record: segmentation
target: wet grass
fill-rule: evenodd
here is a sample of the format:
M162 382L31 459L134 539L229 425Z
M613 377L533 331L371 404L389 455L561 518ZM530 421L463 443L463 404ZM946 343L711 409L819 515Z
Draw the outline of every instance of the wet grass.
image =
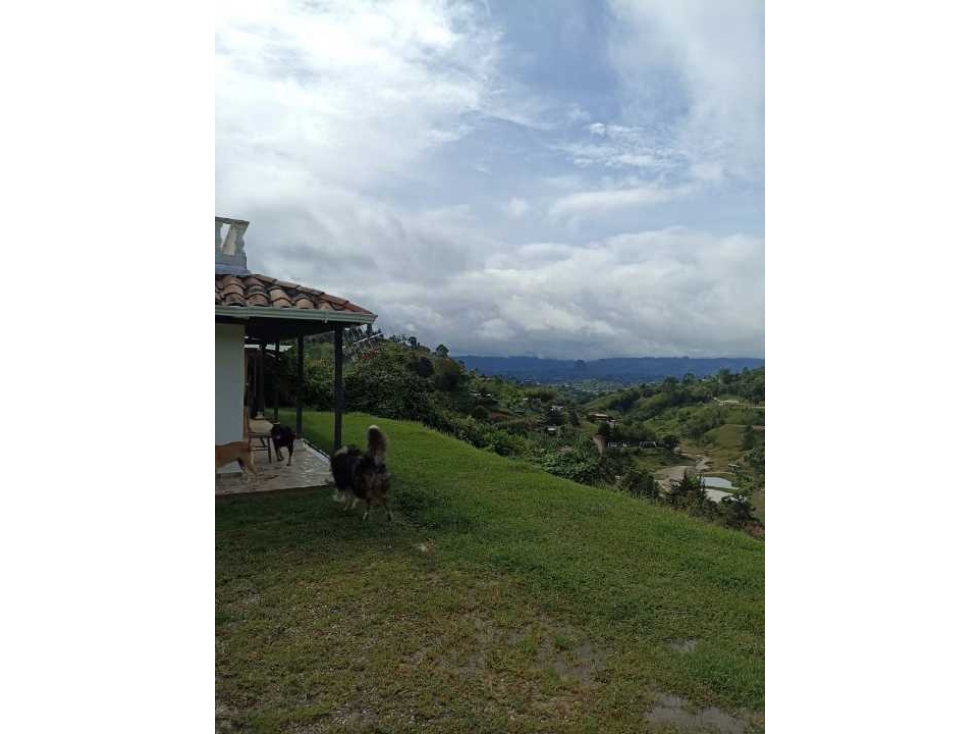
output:
M376 421L389 435L395 521L389 523L380 512L368 522L342 512L327 489L220 498L216 502L216 686L218 731L636 732L648 730L647 714L664 691L683 696L695 707L717 706L761 727L764 698L764 545L747 536L609 491L578 485L445 437L417 425L354 414L345 417L345 439L362 443L367 425ZM305 414L306 437L325 448L332 445L332 414ZM677 650L676 640L697 639L693 652Z

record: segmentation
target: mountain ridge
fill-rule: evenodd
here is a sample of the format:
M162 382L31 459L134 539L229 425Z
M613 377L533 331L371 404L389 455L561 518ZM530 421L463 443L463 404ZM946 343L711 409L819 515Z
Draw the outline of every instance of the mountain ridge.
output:
M618 357L593 360L568 360L518 356L492 357L473 355L453 356L468 369L477 370L485 375L507 377L518 380L554 383L594 379L625 384L660 381L668 377L681 378L689 372L698 378L715 374L723 369L738 373L743 369L753 369L764 366L764 358L723 357L709 358L675 357Z

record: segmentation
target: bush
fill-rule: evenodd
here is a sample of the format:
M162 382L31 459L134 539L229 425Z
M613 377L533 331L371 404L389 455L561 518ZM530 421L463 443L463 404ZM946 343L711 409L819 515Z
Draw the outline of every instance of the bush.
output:
M549 452L542 457L539 463L544 470L552 474L585 484L596 484L604 476L599 463L599 455L594 449L587 451L576 449L571 451L559 452Z
M644 498L650 500L656 500L659 496L659 486L653 475L647 471L635 468L631 468L622 478L620 486L626 491L635 496Z
M731 495L723 498L719 504L719 515L724 524L731 528L741 529L745 527L750 523L755 521L754 514L754 507L747 498L739 495Z
M496 430L492 430L486 433L489 448L499 455L504 456L515 456L522 455L527 453L528 445L526 440L517 436L512 435L504 431Z
M490 416L489 411L485 407L481 405L477 405L471 413L471 416L476 419L482 421L487 421Z
M674 435L670 434L663 437L659 442L664 448L671 452L672 452L679 446L680 442L678 438Z

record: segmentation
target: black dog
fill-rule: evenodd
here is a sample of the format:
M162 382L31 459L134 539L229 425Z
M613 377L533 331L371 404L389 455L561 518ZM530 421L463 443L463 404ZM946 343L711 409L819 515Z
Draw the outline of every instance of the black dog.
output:
M277 424L271 429L271 437L275 451L277 461L282 461L281 448L286 447L289 455L287 465L291 465L295 435L290 427Z
M356 447L346 446L334 452L330 457L331 468L336 488L335 500L345 503L344 509L349 510L360 500L367 505L362 519L367 520L372 506L381 505L385 508L389 521L393 517L387 502L387 495L390 488L390 476L387 471L386 462L387 441L380 429L375 426L371 426L368 433L368 448L366 454Z

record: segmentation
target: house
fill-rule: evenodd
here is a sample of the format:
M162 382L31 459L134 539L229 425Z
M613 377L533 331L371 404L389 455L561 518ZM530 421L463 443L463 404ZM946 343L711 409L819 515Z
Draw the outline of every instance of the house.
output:
M265 368L267 359L283 359L283 341L294 340L300 388L303 378L304 337L333 331L335 348L336 398L334 444L338 449L342 440L343 390L342 378L344 329L373 323L377 318L374 313L343 298L309 287L248 271L244 235L250 222L215 216L215 444L221 444L242 439L244 434L244 407L248 407L252 416L264 414L267 398ZM297 398L295 433L302 436L302 404Z
M609 421L609 416L604 413L588 413L588 419L592 421Z

